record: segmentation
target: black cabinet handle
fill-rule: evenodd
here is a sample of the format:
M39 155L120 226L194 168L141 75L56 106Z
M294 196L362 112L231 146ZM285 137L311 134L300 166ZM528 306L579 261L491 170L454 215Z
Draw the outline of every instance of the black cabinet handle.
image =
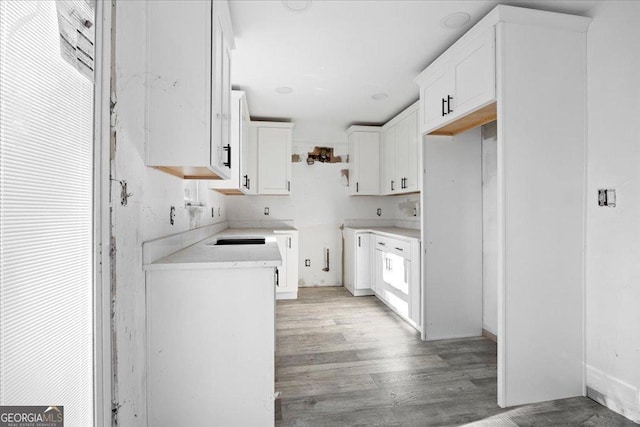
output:
M276 286L279 286L279 271L277 267L275 271Z
M451 107L451 102L453 99L453 97L449 95L447 97L447 114L452 113L453 111Z
M391 191L394 191L394 182L395 181L391 180Z
M442 116L444 116L448 113L445 110L445 105L447 101L446 102L445 98L442 98Z
M361 247L361 238L362 237L358 236L358 247Z
M291 192L290 191L290 181L287 181L287 191Z
M403 251L403 248L397 247L394 248L399 251Z
M248 179L248 175L244 175L244 182L243 186L247 189L249 189Z
M247 177L247 189L250 190L250 178Z
M359 192L359 184L360 183L356 182L356 192Z
M227 152L227 161L222 163L224 164L223 165L229 168L231 168L231 148L230 144L227 144L227 145L223 147L223 150Z

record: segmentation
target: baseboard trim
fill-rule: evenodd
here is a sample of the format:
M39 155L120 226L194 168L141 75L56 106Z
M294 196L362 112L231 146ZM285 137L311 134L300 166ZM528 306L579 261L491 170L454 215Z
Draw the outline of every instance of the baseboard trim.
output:
M604 406L636 423L640 423L640 404L638 404L638 390L631 385L602 371L591 366L586 366L587 380L586 393L588 397Z
M487 338L496 343L497 343L497 336L494 334L485 329L483 329L482 332L482 336Z

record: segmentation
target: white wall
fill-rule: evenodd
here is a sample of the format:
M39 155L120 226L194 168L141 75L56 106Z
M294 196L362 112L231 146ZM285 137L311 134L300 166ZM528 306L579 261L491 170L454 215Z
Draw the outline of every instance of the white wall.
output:
M300 154L302 161L292 164L291 196L231 196L227 198L228 218L235 220L294 220L294 226L299 229L299 286L342 285L342 236L340 228L346 219L405 220L419 225L419 217L413 217L412 203L416 205L419 199L418 195L395 196L391 197L365 196L348 196L347 180L340 171L348 168L348 163L316 163L312 165L306 164L307 153L313 151L314 145L294 141L293 153ZM327 247L330 252L330 272L324 272L324 251ZM335 155L346 154L347 149L346 144L333 145ZM311 266L306 268L304 264L305 259L311 259ZM264 216L264 207L269 207L270 215ZM378 217L376 213L377 208L382 208L382 216ZM406 227L411 223L401 223Z
M112 188L115 257L113 267L115 283L114 297L115 359L116 391L114 398L118 408L117 419L118 425L131 426L147 426L145 394L145 299L144 273L142 269L142 242L224 220L226 216L225 197L205 188L205 182L199 183L205 202L210 206L221 207L221 217L211 218L211 209L190 212L184 208L183 191L186 181L144 166L144 98L145 94L144 53L144 2L118 2L116 10L115 49L115 107L112 121L115 126L114 158L112 172L114 178L128 181L128 192L133 193L126 207L119 204L120 186L115 182ZM169 206L176 206L175 226L169 223Z
M482 196L483 232L483 328L496 336L498 332L497 321L497 310L498 256L497 252L498 244L497 238L498 234L497 221L497 126L495 121L482 127Z
M608 397L602 401L640 423L640 145L640 24L640 1L601 1L589 14L594 18L588 32L588 121L587 256L586 280L587 284L587 385ZM597 188L614 188L617 192L617 206L613 208L597 207Z

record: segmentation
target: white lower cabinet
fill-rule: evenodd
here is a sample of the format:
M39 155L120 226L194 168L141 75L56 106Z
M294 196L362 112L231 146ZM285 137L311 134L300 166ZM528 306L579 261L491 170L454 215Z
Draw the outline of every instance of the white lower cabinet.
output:
M371 244L372 234L367 232L357 232L353 229L345 228L344 233L344 285L349 292L356 296L373 295L372 282L371 278L372 248Z
M391 237L387 234L381 235L372 230L359 231L346 227L343 232L344 242L344 287L355 296L375 295L383 302L415 328L421 331L421 290L420 269L421 263L420 242L416 239L407 239Z
M298 231L292 231L282 232L280 231L273 231L277 240L282 259L282 265L276 269L276 299L297 299L298 289Z
M146 303L147 367L146 390L149 426L207 425L211 422L217 425L269 426L274 424L274 383L275 379L274 358L275 345L274 332L275 312L274 295L274 267L218 268L153 270L146 272Z
M375 259L373 275L375 295L394 311L417 329L421 331L421 319L420 256L420 243L416 240L406 241L384 236L375 236Z

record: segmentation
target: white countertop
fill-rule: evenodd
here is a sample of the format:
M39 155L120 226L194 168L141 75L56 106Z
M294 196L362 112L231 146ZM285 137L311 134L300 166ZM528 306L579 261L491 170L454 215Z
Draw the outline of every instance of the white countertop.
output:
M289 226L284 226L277 229L261 228L228 228L203 240L156 261L144 266L144 270L209 269L274 267L280 266L282 262L275 235L284 232L298 231L294 228ZM247 245L226 245L222 246L208 245L214 243L217 239L230 237L265 237L265 244Z
M346 226L345 229L348 228L354 230L358 232L369 232L378 234L383 235L394 238L398 238L411 239L421 241L421 231L416 229L405 228L388 226L388 227L355 226Z

